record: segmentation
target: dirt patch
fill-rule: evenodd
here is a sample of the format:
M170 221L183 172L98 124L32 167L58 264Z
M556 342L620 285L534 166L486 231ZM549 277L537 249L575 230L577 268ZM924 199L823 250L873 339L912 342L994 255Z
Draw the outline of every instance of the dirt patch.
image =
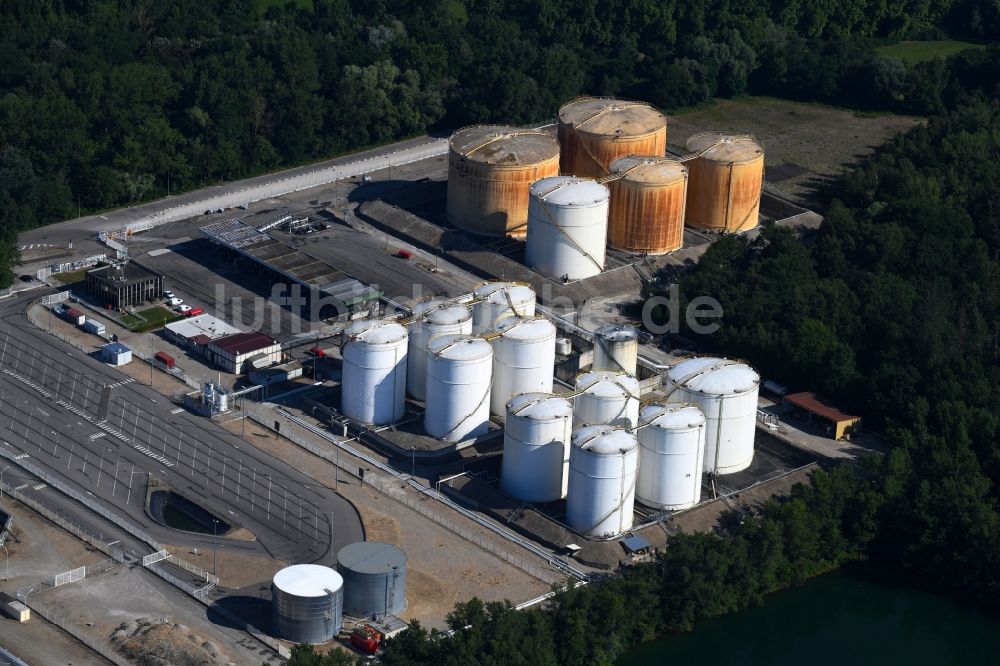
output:
M140 666L209 666L235 663L222 653L217 645L184 625L170 622L165 618L140 618L133 621L122 623L111 636L111 643L118 652Z
M812 198L816 187L839 174L844 167L856 163L895 135L923 122L921 118L886 114L882 115L865 114L818 104L809 104L763 97L745 97L733 100L719 100L714 107L668 118L668 143L671 150L686 153L686 139L696 132L711 131L753 135L764 146L768 189L806 205L813 204Z
M168 545L164 546L169 552L209 572L216 568L220 577L221 585L229 589L240 589L259 584L266 586L277 571L288 565L285 561L273 559L260 554L244 552L236 549L230 550L226 548L224 539L220 539L219 547L215 552L210 548L194 549L188 546Z

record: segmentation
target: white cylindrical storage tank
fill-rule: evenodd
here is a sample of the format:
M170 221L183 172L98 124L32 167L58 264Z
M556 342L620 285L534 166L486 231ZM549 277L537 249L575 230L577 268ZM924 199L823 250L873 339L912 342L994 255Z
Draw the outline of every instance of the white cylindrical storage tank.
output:
M343 577L331 568L313 564L297 564L282 569L274 575L272 583L272 624L274 633L282 639L297 643L318 644L327 642L335 638L342 627Z
M343 612L352 617L367 618L374 616L383 617L388 614L400 614L407 606L405 595L407 567L407 558L404 552L394 545L379 542L367 541L350 544L340 549L337 554L337 569L344 581Z
M424 421L426 432L434 437L450 442L457 442L484 434L488 431L490 398L492 379L493 359L492 348L488 342L480 338L461 335L446 335L431 341L429 348L427 372L426 405Z
M512 397L506 405L501 483L504 492L525 502L548 502L564 498L567 490L570 441L572 431L573 408L567 399L548 393L528 393Z
M507 401L515 395L532 392L551 393L553 385L556 328L548 319L539 318L507 318L498 323L489 339L493 347L493 384L491 392L491 413L501 415L505 413Z
M655 404L644 407L640 413L638 434L639 448L639 465L636 489L636 498L640 503L656 509L677 510L688 508L697 504L701 497L701 482L704 459L706 420L704 415L696 405L678 404Z
M723 474L739 472L749 467L753 459L757 404L760 378L757 372L747 364L737 360L708 357L685 359L669 369L666 376L669 401L697 404L706 417L706 440L704 460L704 472Z
M566 514L567 525L586 536L605 537L621 534L632 526L638 453L637 437L627 430L607 425L581 427L572 434Z
M640 401L640 387L637 379L624 373L608 371L591 371L578 375L575 384L576 391L581 392L574 399L574 415L577 425L592 425L607 424L630 428L637 425Z
M535 315L536 294L528 284L513 282L487 282L474 289L473 318L472 333L476 335L489 331L504 318L517 316L530 317Z
M557 338L555 343L556 347L556 354L564 356L569 356L572 352L572 341L568 338L560 337Z
M557 279L577 280L600 274L604 269L609 202L609 188L593 180L566 176L542 178L531 185L525 260L528 265L546 276Z
M405 411L406 361L408 337L406 328L396 323L379 320L361 320L351 324L345 329L342 353L343 362L341 392L341 411L345 416L361 423L379 425L389 424L401 419Z
M632 375L636 374L638 358L638 334L635 328L626 325L616 324L609 324L599 328L594 335L594 355L592 365L592 370L608 370L627 373Z
M468 306L459 304L451 304L441 299L434 299L417 304L413 309L413 317L414 321L409 330L409 340L407 356L407 392L414 398L425 401L427 354L428 345L434 339L443 335L454 334L470 334L472 330L472 315Z

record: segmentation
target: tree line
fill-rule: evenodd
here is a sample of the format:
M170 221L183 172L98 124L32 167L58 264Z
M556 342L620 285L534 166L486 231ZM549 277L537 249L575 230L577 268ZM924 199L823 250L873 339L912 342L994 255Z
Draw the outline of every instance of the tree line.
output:
M753 92L920 113L936 110L937 91L947 84L941 62L912 67L875 55L873 39L940 36L942 27L975 38L988 38L1000 27L995 6L975 0L909 0L897 3L862 0L791 4L774 0L659 3L648 0L609 0L604 2L500 0L320 0L269 6L262 15L252 0L153 2L149 0L12 0L0 4L0 221L0 287L9 283L15 233L87 212L111 208L323 158L431 130L441 131L478 122L529 123L551 117L560 104L582 94L635 97L671 109L711 98Z

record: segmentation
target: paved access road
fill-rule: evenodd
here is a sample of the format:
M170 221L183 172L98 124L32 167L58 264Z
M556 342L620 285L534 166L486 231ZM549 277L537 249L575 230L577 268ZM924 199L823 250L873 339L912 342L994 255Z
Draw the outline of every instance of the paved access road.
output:
M227 548L244 548L290 562L333 561L338 547L363 538L363 529L354 507L342 497L214 424L180 409L156 392L32 326L23 315L34 295L0 301L0 445L15 458L54 474L106 508L118 512L160 541L210 549L213 537L182 532L158 525L145 512L147 481L154 477L167 483L180 494L255 534L256 541L228 542ZM90 510L61 496L60 504L75 504L84 522ZM43 501L44 488L33 492Z

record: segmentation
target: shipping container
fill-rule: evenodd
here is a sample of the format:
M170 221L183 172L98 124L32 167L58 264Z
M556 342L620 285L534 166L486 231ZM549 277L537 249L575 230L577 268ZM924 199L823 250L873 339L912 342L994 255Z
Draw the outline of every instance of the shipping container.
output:
M154 358L167 368L170 369L174 368L175 364L175 360L173 357L162 351L155 353Z
M106 328L104 324L94 319L90 319L85 322L82 327L87 332L100 336L105 336Z
M68 321L82 327L86 320L85 314L74 308L68 307L63 310L63 317Z

